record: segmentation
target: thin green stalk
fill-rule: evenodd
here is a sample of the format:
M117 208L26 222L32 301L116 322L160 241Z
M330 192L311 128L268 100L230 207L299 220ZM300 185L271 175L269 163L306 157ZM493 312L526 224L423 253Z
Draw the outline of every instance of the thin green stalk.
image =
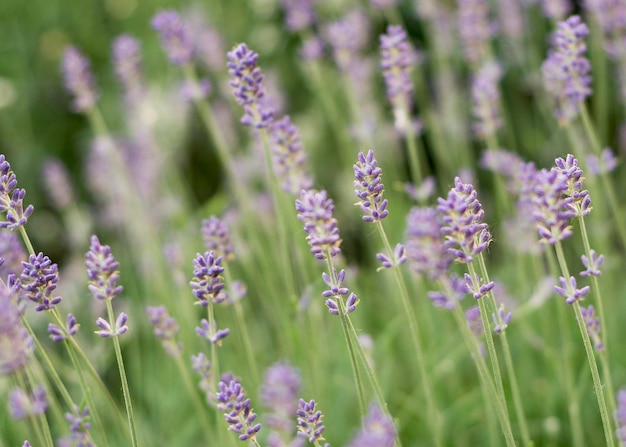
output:
M407 146L407 150L409 157L409 161L411 172L412 181L414 185L419 186L423 180L423 175L420 160L420 155L423 151L419 138L415 131L408 109L403 107L396 113L400 113L404 115L406 134L405 138Z
M403 310L408 319L410 336L412 341L417 362L423 392L426 399L427 410L426 410L430 428L434 439L437 446L443 446L443 439L441 417L434 398L434 389L431 377L426 365L422 343L420 339L419 331L414 311L411 306L407 288L401 273L399 266L392 267L398 288L400 291L400 299ZM380 236L383 241L386 252L393 257L393 251L389 242L388 238L380 220L376 222Z
M573 304L578 325L583 341L584 346L592 377L595 392L601 416L607 447L614 447L613 432L611 425L611 420L605 399L595 357L588 332L580 308L580 303L576 300ZM558 261L561 271L565 278L570 278L569 270L561 242L559 240L555 246Z
M49 426L45 412L38 415L29 415L29 421L34 429L40 441L44 443L48 447L54 447L54 445ZM27 368L23 370L23 374L16 374L14 375L17 382L24 392L28 393L34 389L35 383L34 378L30 370Z
M119 371L124 399L127 413L128 423L130 431L131 443L133 447L137 447L138 443L136 426L130 393L125 370L121 349L119 341L118 335L113 335L113 342ZM109 321L113 323L116 321L113 310L111 300L106 298L106 304Z

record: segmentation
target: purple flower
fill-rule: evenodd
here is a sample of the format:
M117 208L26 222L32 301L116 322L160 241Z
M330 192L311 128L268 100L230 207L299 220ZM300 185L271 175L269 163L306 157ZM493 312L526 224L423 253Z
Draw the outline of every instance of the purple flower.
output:
M484 0L458 0L458 32L465 59L472 67L478 67L490 57L490 39L494 33L494 28L489 19L489 8L488 3Z
M467 273L465 273L464 277L468 291L468 292L472 294L475 299L480 299L483 297L494 288L495 282L491 281L485 284L484 285L476 273L473 277Z
M225 64L225 54L224 43L222 37L218 31L212 27L206 24L202 24L195 30L193 39L196 57L206 66L209 71L216 72L222 70Z
M370 405L368 413L363 422L363 426L361 429L348 445L350 447L394 447L397 431L393 422L389 416L385 415L377 404L374 403Z
M446 274L451 264L453 259L445 246L440 230L442 222L434 207L419 208L414 206L407 217L406 221L407 227L405 239L406 254L409 266L412 270L419 274L426 274L431 279L435 280Z
M238 434L241 441L247 441L255 438L261 428L261 424L254 423L257 416L252 410L250 404L250 400L246 395L244 390L240 383L236 380L230 380L226 382L222 380L219 383L219 390L216 395L218 403L217 409L224 412L225 420L230 424L229 430Z
M71 46L64 50L62 62L62 72L66 89L73 97L72 108L77 112L88 112L95 106L99 95L95 88L95 84L92 73L89 60L75 47Z
M563 171L553 168L549 170L541 170L536 173L533 192L530 198L532 205L532 215L535 225L540 237L540 242L547 243L554 245L559 241L566 239L572 235L572 231L569 221L576 216L576 211L572 205L574 199L566 195L568 188L568 177Z
M151 23L153 29L159 33L161 43L165 50L170 61L176 65L184 65L190 62L194 55L192 40L185 23L182 20L177 12L172 10L165 10L156 14Z
M31 447L31 445L28 440L25 440L22 447Z
M519 180L520 174L523 170L524 162L518 154L504 150L496 149L498 150L486 150L481 153L480 166L483 168L499 174L503 176L507 183L507 189L513 193L519 193Z
M293 195L298 195L300 191L309 189L313 186L313 181L308 169L308 158L302 147L298 128L292 124L288 115L281 119L273 122L270 128L270 137L273 143L273 151L275 167L275 174L281 181L283 190Z
M371 3L372 8L380 10L388 9L399 5L400 4L400 0L370 0L370 5Z
M30 394L19 387L14 387L9 394L8 401L9 411L13 419L21 419L39 416L46 411L48 404L46 394L46 388L42 385L37 385Z
M196 327L196 332L201 338L205 338L210 341L211 344L216 344L221 347L221 340L229 335L229 329L218 329L215 320L209 321L205 319L201 319L201 327Z
M453 310L460 301L470 292L464 278L459 277L456 273L453 273L448 276L443 276L439 278L443 287L443 291L429 291L427 295L435 307L442 308L448 310Z
M626 36L626 4L620 0L587 0L584 4L588 9L592 11L600 26L604 34L606 50L610 57L614 59L619 60L623 55L622 45Z
M558 23L558 28L552 38L552 45L547 58L542 67L545 88L553 97L556 103L555 116L565 123L571 121L577 114L578 105L591 95L591 88L590 63L585 56L586 48L584 39L589 33L588 29L578 16L571 16L566 21Z
M316 409L316 402L313 400L307 402L300 398L296 413L297 415L297 423L298 435L306 437L310 443L317 443L324 440L323 433L326 430L322 420L323 417L322 412Z
M116 319L114 325L111 325L111 323L100 317L96 320L96 324L101 330L95 332L98 336L105 338L114 337L122 335L128 331L128 327L126 324L128 317L123 311Z
M221 274L225 269L221 267L222 257L218 256L216 257L213 251L208 251L202 255L198 253L193 261L194 269L194 279L189 283L197 300L194 304L198 304L205 308L209 303L216 304L223 302L226 298L226 294L223 290L225 286Z
M616 433L617 438L621 441L623 446L626 442L626 388L621 388L616 395L617 407L614 415L615 419L617 428Z
M477 198L477 194L472 185L463 183L460 178L455 177L455 187L450 190L446 199L439 198L437 209L443 223L440 233L445 237L444 246L448 251L458 262L467 263L472 262L474 256L480 253L487 248L491 240L491 236L487 228L487 224L482 222L484 216L484 212L480 203Z
M324 29L324 36L326 40L332 48L333 56L338 67L344 73L356 73L360 69L358 60L360 59L358 53L367 46L370 33L369 23L367 15L361 9L352 9L341 19L327 25Z
M600 276L601 272L599 269L604 260L604 255L596 255L595 250L591 249L589 254L589 258L585 255L581 255L581 260L583 264L587 269L579 273L583 277L590 276Z
M560 295L566 298L566 304L572 304L577 301L582 299L588 294L590 290L590 286L585 286L581 288L577 288L577 283L575 277L570 276L569 280L563 277L559 277L560 286L554 286L554 290Z
M48 332L53 342L59 342L64 340L76 334L80 326L77 321L75 317L69 312L66 318L66 323L65 327L61 328L56 325L52 323L49 323L48 328Z
M0 256L3 260L3 262L0 266L0 277L6 278L10 275L20 275L23 269L21 263L27 259L27 255L23 246L20 240L17 232L7 231L0 231Z
M436 187L436 181L433 175L425 178L421 184L416 186L412 183L404 183L403 188L404 190L414 201L422 203L434 195Z
M37 255L30 255L28 261L22 262L23 270L20 277L21 285L25 297L38 304L35 311L50 310L62 301L60 296L52 297L52 292L56 289L58 280L58 268L57 264L53 264L49 258L41 253Z
M294 32L303 31L315 22L315 15L313 7L312 0L281 0L280 2L284 10L284 18L285 24L288 30Z
M544 15L548 18L556 20L561 20L572 10L572 6L569 0L542 0L541 2Z
M600 324L600 320L598 316L595 315L595 310L592 304L587 307L581 307L581 313L589 336L593 342L596 350L600 352L604 350L604 345L601 338L600 333L601 328Z
M210 216L209 219L202 220L202 233L204 244L206 249L213 252L224 259L232 259L233 255L233 246L230 237L227 225L224 221L215 216Z
M0 375L7 375L17 371L27 364L33 351L33 341L21 320L22 313L17 303L17 298L19 291L19 281L17 283L13 274L11 280L4 284L0 284L0 347Z
M169 315L165 306L146 306L146 312L150 319L150 321L154 326L154 335L161 340L164 347L169 355L173 357L179 357L182 351L182 343L175 341L176 337L179 331L179 326L175 319Z
M484 326L481 318L479 306L473 306L466 311L465 315L467 322L468 327L475 337L480 338L484 331Z
M75 404L73 411L65 413L65 418L69 423L71 432L69 439L76 442L76 445L80 447L92 447L95 445L91 439L89 432L91 426L90 421L90 414L89 409L86 405L82 410L77 406Z
M323 40L319 37L314 35L306 38L302 43L299 53L301 58L307 61L319 60L323 57L324 53L324 44Z
M0 228L6 228L11 230L16 229L26 224L28 218L34 210L33 205L28 205L25 211L23 208L23 202L26 192L24 189L17 188L17 179L9 163L5 158L4 154L0 154L0 212L5 214L6 221L0 221Z
M407 259L405 246L402 244L396 244L393 254L389 255L384 253L380 253L376 254L376 258L381 262L382 268L392 268L404 263Z
M589 172L592 176L596 176L605 174L613 171L617 166L618 161L611 149L607 148L601 152L600 158L595 155L591 154L587 155L586 159Z
M380 35L381 61L381 67L386 87L387 97L392 105L395 113L408 114L412 105L411 96L412 98L413 87L411 77L411 72L416 60L416 56L415 51L407 40L407 32L400 26L389 25L387 29L387 34Z
M333 257L339 253L341 241L336 219L333 217L334 205L332 199L328 198L326 191L306 190L301 191L301 200L296 200L295 203L298 213L297 218L304 223L304 228L307 234L306 239L311 247L311 251L318 260L326 260L328 256Z
M591 210L591 200L588 191L583 189L583 171L578 167L578 162L572 154L567 154L566 159L560 158L555 159L556 169L562 172L567 178L568 189L564 193L573 199L571 204L577 217L583 217L589 214Z
M123 87L126 101L133 103L141 97L144 91L144 84L141 63L141 45L137 40L129 35L121 35L113 42L113 56L115 71L119 81Z
M382 198L384 190L384 186L382 182L382 169L377 166L377 162L374 157L374 153L371 149L365 156L363 152L359 152L357 162L353 167L355 178L354 184L355 188L355 193L359 200L358 204L364 214L363 219L366 222L378 222L387 217L388 213L387 209L388 201Z
M192 369L201 376L201 380L199 384L201 389L208 393L211 388L211 382L213 375L211 367L211 363L208 359L203 353L200 353L196 356L191 356L192 365ZM213 394L207 394L207 398L211 397L213 400Z
M267 128L271 123L274 116L274 111L266 107L264 107L262 101L266 93L263 84L264 77L259 67L257 66L258 54L248 49L245 43L241 43L227 54L229 61L227 64L231 77L230 86L237 102L244 107L244 115L241 120L242 124L252 126L256 128Z
M343 296L347 295L345 306L345 312L350 313L354 311L359 302L356 294L350 292L349 289L342 285L345 278L345 270L342 269L338 274L334 268L331 276L326 273L322 273L322 278L329 288L322 293L323 298L324 297L328 299L324 302L332 315L338 315L341 311L341 307L338 303L339 300L343 300Z
M497 130L502 126L502 121L500 117L500 106L499 108L500 96L498 83L502 75L500 67L494 63L487 63L476 72L473 77L471 90L472 102L472 114L475 120L473 127L475 134L480 138L486 139L496 134Z
M492 318L494 322L494 329L493 329L495 333L500 333L505 331L509 324L512 319L512 313L507 313L505 309L504 304L500 303L500 305L498 308L498 314L492 314Z
M67 208L70 204L74 203L74 198L73 189L69 180L69 175L65 166L59 159L53 158L49 158L44 161L42 172L42 179L45 184L47 192L54 207L60 210Z
M266 371L261 389L261 398L265 407L270 410L266 417L266 425L271 429L285 435L290 435L292 430L293 422L292 418L298 407L298 395L301 385L300 375L297 369L285 362L277 362L269 367Z
M123 286L118 286L117 282L119 278L119 264L113 257L110 246L101 244L97 236L92 234L90 248L85 257L85 263L89 280L88 287L94 298L101 300L111 300L118 296L123 290Z
M181 85L180 90L180 94L182 98L186 101L192 102L201 100L205 98L210 94L211 90L211 83L208 79L204 78L194 82L190 81L184 81Z

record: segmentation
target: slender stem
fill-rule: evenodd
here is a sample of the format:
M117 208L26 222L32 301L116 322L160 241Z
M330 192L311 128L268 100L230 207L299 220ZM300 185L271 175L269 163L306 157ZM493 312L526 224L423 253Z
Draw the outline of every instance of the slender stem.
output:
M132 446L137 447L138 444L136 427L129 388L126 374L118 335L113 335L113 342L119 371L124 399L126 408L131 440ZM106 304L109 321L114 324L116 322L112 306L111 300L107 298Z
M411 121L410 113L405 106L395 112L404 115L404 119L406 131L406 137L405 137L410 164L412 181L414 185L418 186L423 182L423 177L420 160L420 153L423 152L423 148L418 148L418 143L421 147L421 143L418 136L415 131L414 125Z
M430 427L437 446L443 446L443 435L441 429L440 413L437 407L433 393L434 389L429 371L426 366L426 362L424 356L424 352L414 311L411 306L408 291L400 270L399 266L392 267L397 285L400 291L400 297L402 308L408 319L410 333L421 379L421 383L427 406L427 414L430 421ZM379 233L383 241L386 252L393 256L393 252L385 231L380 220L376 222Z

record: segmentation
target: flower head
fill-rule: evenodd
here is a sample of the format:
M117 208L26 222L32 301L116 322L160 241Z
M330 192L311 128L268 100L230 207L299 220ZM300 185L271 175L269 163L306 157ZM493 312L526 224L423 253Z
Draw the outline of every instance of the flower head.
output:
M416 61L416 55L415 51L407 40L407 33L401 26L393 25L389 25L387 29L387 33L380 36L381 59L381 67L386 87L387 96L394 109L401 109L402 113L406 113L410 111L412 104L411 99L413 88L411 77L411 72Z
M48 332L53 342L59 342L73 336L77 333L80 326L77 321L73 314L69 313L66 318L66 322L65 327L61 328L56 325L52 323L49 323L48 328Z
M69 175L65 166L59 159L54 158L50 158L44 161L42 172L43 180L52 203L54 207L60 210L66 208L74 202L74 196L73 189L69 180Z
M270 411L266 418L266 425L271 429L283 434L290 434L292 429L293 423L292 418L297 410L298 404L298 395L301 385L300 375L297 369L285 362L277 362L269 367L266 371L261 389L261 398L264 404Z
M307 402L300 398L298 405L297 413L297 421L298 435L306 437L310 443L316 443L324 440L323 433L326 430L322 420L323 417L322 412L316 409L316 402L313 400Z
M183 65L189 63L192 59L194 55L192 40L186 25L176 11L170 10L165 10L156 14L151 23L153 29L159 33L161 43L165 50L171 62L176 65Z
M227 225L224 221L215 216L212 216L202 221L202 233L204 244L206 249L213 252L224 259L228 260L233 258L233 246L230 237Z
M113 57L116 75L123 87L125 96L128 101L133 102L140 98L144 90L142 67L141 66L141 45L136 39L129 35L124 34L116 38L113 44Z
M561 170L553 168L549 171L544 169L536 172L532 192L530 199L532 207L532 216L541 241L552 245L571 236L572 231L569 221L576 216L576 211L573 205L574 198L566 194L569 188L567 175Z
M325 260L328 256L333 257L339 253L341 241L337 224L337 220L333 217L334 205L332 199L328 198L326 191L306 190L301 191L301 199L295 201L298 219L304 223L304 228L307 234L306 238L311 247L311 251L318 260Z
M299 132L297 127L293 125L288 115L281 119L273 122L270 128L270 136L273 143L273 151L275 166L275 174L281 181L283 190L293 195L297 195L300 191L308 189L312 187L313 181L310 173L308 169L308 158L302 147Z
M382 169L378 167L372 149L366 155L359 151L357 163L353 166L355 177L354 185L355 187L355 193L359 199L358 205L360 206L363 213L364 213L363 220L367 222L377 222L385 218L388 214L387 207L388 201L382 198L384 187L382 183Z
M86 112L92 109L96 104L99 95L95 88L95 84L92 73L89 60L75 47L71 46L64 50L62 62L62 71L66 89L73 97L73 102L72 107L77 112Z
M226 295L223 290L225 286L221 275L224 269L221 265L222 259L220 256L216 256L213 251L208 251L202 255L198 253L193 261L194 269L194 278L190 283L194 295L198 300L194 303L206 307L209 303L216 304L221 303L226 299Z
M621 388L618 392L616 396L617 403L617 407L614 415L617 427L616 433L617 437L622 443L622 445L626 445L626 388Z
M119 264L115 259L112 254L110 246L101 244L97 236L92 235L90 248L85 257L85 263L89 280L88 287L94 298L101 300L111 300L116 297L123 291L123 287L117 284L119 277Z
M473 106L472 110L472 114L475 120L473 128L476 135L480 138L487 138L495 134L502 124L499 107L500 97L498 83L502 75L500 67L496 64L488 63L476 72L473 77L471 90L472 102Z
M281 0L280 2L284 10L285 16L284 18L285 24L288 30L294 32L298 32L304 30L313 24L315 20L315 15L312 2L311 0Z
M600 322L600 318L596 314L593 305L590 305L586 307L580 307L582 316L589 335L594 344L595 349L598 351L604 351L604 346L600 333L601 327Z
M17 188L17 179L4 155L0 153L0 213L5 214L6 221L0 221L0 228L15 229L25 225L28 218L34 210L33 205L28 205L24 211L23 202L26 192L24 189Z
M4 285L0 284L0 375L8 375L24 367L28 362L33 351L33 341L21 320L22 312L18 306L17 299L19 291L19 282L15 280L15 276L12 276L10 280Z
M227 382L222 380L219 383L219 390L216 395L217 399L217 408L224 413L225 420L230 424L229 430L238 434L241 441L247 441L255 438L261 428L261 424L255 422L257 415L251 410L250 401L240 383L236 380L231 379Z
M89 408L86 406L81 409L75 405L73 411L65 413L65 419L69 422L71 434L70 434L69 439L76 442L76 445L82 447L92 447L95 445L92 440L89 431L91 425Z
M581 288L577 288L577 283L575 277L571 276L568 280L564 277L559 277L560 286L554 286L554 290L560 295L566 298L566 304L572 304L577 301L583 299L588 294L590 290L590 286L585 286Z
M393 422L389 416L385 415L377 404L374 403L370 405L368 413L363 422L363 427L351 441L348 447L394 447L397 431Z
M58 280L58 266L42 253L36 255L30 255L28 261L22 262L23 270L20 278L22 289L26 298L38 304L35 311L50 310L62 301L60 296L52 297L52 292L56 289Z
M434 207L412 207L406 220L407 225L405 240L406 254L409 267L418 274L425 274L431 279L436 280L446 274L453 260L452 256L444 245L444 241L440 231L442 223L437 211Z
M179 357L182 351L182 343L176 341L176 337L179 331L179 326L176 320L168 314L168 312L165 306L148 306L146 309L146 313L149 317L150 321L154 326L154 335L161 340L164 347L169 355L173 357Z
M489 19L489 9L488 2L484 0L458 0L458 31L465 59L473 66L477 67L487 60L490 54L489 41L494 32L494 28Z
M8 405L11 416L15 419L22 419L41 415L46 411L48 404L45 387L42 385L37 385L30 394L19 387L13 388L9 394L8 399Z

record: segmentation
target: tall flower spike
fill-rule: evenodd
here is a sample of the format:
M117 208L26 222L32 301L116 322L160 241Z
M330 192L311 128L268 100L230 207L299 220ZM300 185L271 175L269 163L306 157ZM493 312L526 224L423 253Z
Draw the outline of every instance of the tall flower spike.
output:
M565 194L573 199L569 206L572 207L577 217L583 217L588 215L591 210L591 200L588 191L583 189L583 170L578 166L578 162L573 155L568 154L565 159L559 157L555 161L556 169L560 171L566 176L568 188Z
M202 220L202 233L204 244L206 249L213 252L224 259L229 260L233 258L233 249L227 225L224 221L215 216L210 216L209 219Z
M89 431L91 426L89 409L86 405L82 410L77 406L75 404L73 412L67 412L65 415L66 420L69 422L71 434L70 434L69 439L75 442L77 446L84 447L92 447L95 445L92 440Z
M266 371L261 389L261 398L264 406L270 410L265 419L267 427L281 434L287 435L291 435L293 427L293 422L292 418L297 410L298 404L298 395L301 385L300 375L297 369L285 362L277 362L269 367Z
M474 133L480 138L486 139L494 135L502 124L499 107L500 97L498 83L501 77L501 69L496 63L488 63L477 71L473 77L471 90L472 104L472 114L475 120L473 127Z
M0 221L0 228L15 229L25 225L28 218L34 210L34 206L30 205L24 211L23 202L26 192L24 189L17 188L17 179L9 163L5 158L4 154L0 154L0 212L5 215L5 221Z
M230 424L229 430L238 434L241 441L247 441L255 438L261 428L261 424L255 423L257 415L252 410L250 404L250 399L247 397L243 388L239 382L235 380L229 380L228 382L222 381L219 382L219 390L216 395L218 403L217 408L224 413L225 420Z
M164 348L168 354L173 357L180 357L182 350L182 343L175 340L179 330L179 326L176 320L169 315L165 306L146 306L146 313L149 317L150 321L154 326L154 335L161 340Z
M289 31L296 32L303 31L315 22L315 13L313 7L312 0L281 0L280 3L284 10L284 21L286 26Z
M258 54L248 48L246 44L243 43L238 45L231 51L227 54L229 61L227 64L231 78L230 84L233 94L238 102L244 107L244 115L241 120L241 124L252 126L256 128L267 128L271 123L274 116L274 111L264 106L263 99L266 93L263 84L264 77L259 67L257 66Z
M358 204L364 214L363 219L366 222L377 222L387 217L388 213L387 209L388 201L382 198L384 190L384 186L382 182L382 169L377 166L377 162L374 157L374 153L371 149L365 156L363 152L359 152L357 162L353 167L355 178L354 184L355 188L355 193L359 200Z
M22 289L26 298L38 304L35 311L51 310L62 301L60 296L53 297L52 292L56 289L58 280L58 266L42 253L36 255L30 255L29 260L22 263L23 271L20 278Z
M333 217L334 205L332 199L328 198L326 191L306 190L301 192L301 200L296 200L295 202L298 213L297 218L304 223L304 228L307 234L306 239L311 247L311 251L318 260L325 260L328 252L332 258L340 252L341 241L337 224L337 220Z
M73 336L77 333L80 326L77 321L75 317L69 312L66 318L66 322L65 327L61 328L56 325L52 323L49 323L48 328L48 332L53 342L59 342Z
M568 189L568 179L566 174L560 170L553 168L548 171L544 169L535 173L533 192L529 195L532 207L532 216L540 238L540 242L554 245L559 241L566 239L572 235L572 230L569 221L577 215L573 204L574 198L565 194Z
M221 275L224 270L221 266L222 258L218 256L212 251L208 251L202 255L198 253L193 261L194 269L194 278L190 283L194 295L198 300L194 303L206 307L209 303L216 304L220 303L226 299L226 295L223 290L225 286Z
M62 161L56 158L49 158L44 161L42 171L42 175L46 190L54 207L59 210L65 209L74 202L74 196L73 189L70 183L69 174L65 166Z
M116 75L124 90L125 98L128 102L132 103L139 99L143 93L144 89L143 76L141 65L141 45L137 40L129 35L121 35L113 42L113 57Z
M89 280L88 287L94 298L101 300L111 300L117 296L123 291L123 287L117 284L119 277L119 264L113 257L110 246L101 244L96 235L91 236L91 243L90 248L85 257L85 263Z
M442 222L434 206L425 208L413 207L410 211L406 221L406 233L405 240L406 254L409 266L415 273L427 275L430 279L435 280L446 275L453 260L452 256L444 245L444 241L440 231Z
M553 97L556 103L555 115L561 122L565 124L572 120L578 113L578 105L591 95L591 78L590 73L591 65L585 56L586 48L584 40L589 33L587 26L582 22L580 17L575 15L570 17L565 21L558 23L558 27L552 38L552 44L547 58L542 67L545 88Z
M99 95L96 89L89 61L77 48L70 46L64 52L62 62L62 72L66 89L73 97L72 108L77 112L88 112L95 106Z
M275 163L275 171L276 175L281 181L283 190L293 195L298 195L300 191L310 189L313 185L313 181L308 168L308 158L303 150L298 129L295 125L293 125L288 115L281 119L273 122L270 129L270 136L273 142L273 151Z
M190 62L194 55L192 39L186 26L177 12L173 10L165 10L156 14L151 23L153 29L158 32L163 47L172 63L176 65L184 65Z
M327 298L325 303L332 315L339 315L340 311L340 307L337 301L346 295L349 295L346 299L346 313L350 313L354 311L359 303L358 297L347 288L342 285L345 278L345 270L341 270L338 274L335 268L333 270L333 277L329 276L326 272L322 273L322 278L329 288L322 293L323 297Z
M21 318L22 314L17 304L17 296L19 292L19 282L16 282L13 275L12 279L5 284L0 284L0 376L10 374L19 370L27 364L33 351L33 341L28 332L22 323Z
M363 427L347 446L352 447L394 447L397 431L393 422L388 416L383 413L378 404L374 403L370 405L368 413L363 422Z
M298 435L303 436L311 443L316 443L324 440L323 433L326 430L322 420L323 417L322 412L316 409L316 402L313 400L307 402L300 398L297 411L297 421Z
M8 401L9 411L13 419L23 419L41 415L46 411L48 404L45 387L42 385L37 385L30 394L19 387L13 388L9 394Z
M604 351L604 345L600 336L601 327L599 318L596 314L593 305L590 305L586 307L581 307L581 313L590 338L593 341L595 349L598 351Z
M387 29L387 34L380 35L381 61L381 67L386 87L387 97L391 104L396 118L396 128L402 132L409 123L401 122L401 116L406 116L411 109L412 103L411 99L413 90L411 76L411 72L416 61L416 55L415 51L407 40L407 32L400 26L389 25Z
M473 257L487 248L491 240L491 236L487 229L487 224L482 222L484 216L484 212L480 203L477 198L477 194L472 185L463 183L460 178L455 177L455 187L450 190L446 199L439 198L437 210L443 222L441 233L445 239L444 246L448 249L449 253L455 257L458 262L467 263L472 262Z
M490 43L489 41L493 34L494 28L489 19L489 8L487 0L458 0L458 32L464 56L467 62L474 67L479 67L489 58L490 52Z

